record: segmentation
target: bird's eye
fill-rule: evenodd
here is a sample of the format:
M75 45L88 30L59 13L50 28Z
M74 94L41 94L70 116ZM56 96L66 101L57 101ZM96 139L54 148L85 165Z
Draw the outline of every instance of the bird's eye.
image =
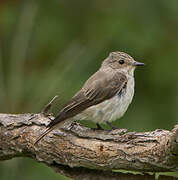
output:
M119 64L121 64L121 65L125 63L125 61L123 60L119 60Z

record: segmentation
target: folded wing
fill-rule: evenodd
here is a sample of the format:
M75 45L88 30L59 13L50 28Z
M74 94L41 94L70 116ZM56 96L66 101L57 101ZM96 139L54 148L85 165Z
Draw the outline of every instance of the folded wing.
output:
M108 73L101 71L97 71L95 74L88 79L82 88L68 103L64 105L63 109L59 112L58 116L47 126L51 127L64 120L72 117L78 114L83 111L89 107L100 103L106 100L111 98L122 90L127 81L127 79L125 75L121 73L118 72L113 74L108 75Z

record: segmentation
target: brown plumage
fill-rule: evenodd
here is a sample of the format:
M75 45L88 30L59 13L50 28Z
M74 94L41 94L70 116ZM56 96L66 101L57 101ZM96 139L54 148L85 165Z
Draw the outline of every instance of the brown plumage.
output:
M114 53L110 53L109 57L104 61L100 69L87 80L83 86L72 98L68 103L64 105L62 109L54 120L52 120L48 126L47 130L37 139L35 143L36 143L40 140L57 126L67 119L71 118L79 114L88 108L101 103L114 97L118 94L121 93L123 88L126 88L127 82L128 80L126 74L121 70L128 68L134 68L136 61L134 61L132 57L125 53L121 52L112 52ZM121 60L125 62L121 64Z

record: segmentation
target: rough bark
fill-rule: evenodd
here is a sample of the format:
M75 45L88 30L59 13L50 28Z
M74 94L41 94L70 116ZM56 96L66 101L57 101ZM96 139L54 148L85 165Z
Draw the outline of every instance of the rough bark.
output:
M42 139L39 143L34 146L34 143L37 138L45 129L50 120L41 114L0 114L0 161L13 158L14 157L24 156L33 158L39 162L43 162L57 171L67 176L72 177L75 179L93 179L101 180L112 179L122 179L153 179L153 176L147 175L134 175L111 172L111 170L116 170L121 169L142 172L178 172L178 125L176 125L172 131L162 130L156 130L152 132L145 132L141 133L131 132L126 132L126 130L117 130L107 131L101 130L97 131L89 128L80 126L78 123L66 124L63 128L54 130ZM164 179L163 175L160 179ZM103 172L99 170L106 170Z

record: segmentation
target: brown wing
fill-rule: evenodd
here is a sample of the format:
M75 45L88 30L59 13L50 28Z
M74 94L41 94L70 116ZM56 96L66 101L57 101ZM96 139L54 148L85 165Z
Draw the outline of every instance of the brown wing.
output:
M121 73L108 74L108 73L101 71L97 71L92 77L88 79L80 91L69 101L59 113L57 117L52 121L51 122L48 127L51 127L64 120L72 117L76 115L89 107L100 103L108 99L112 98L115 94L120 92L125 84L127 80L126 76Z

